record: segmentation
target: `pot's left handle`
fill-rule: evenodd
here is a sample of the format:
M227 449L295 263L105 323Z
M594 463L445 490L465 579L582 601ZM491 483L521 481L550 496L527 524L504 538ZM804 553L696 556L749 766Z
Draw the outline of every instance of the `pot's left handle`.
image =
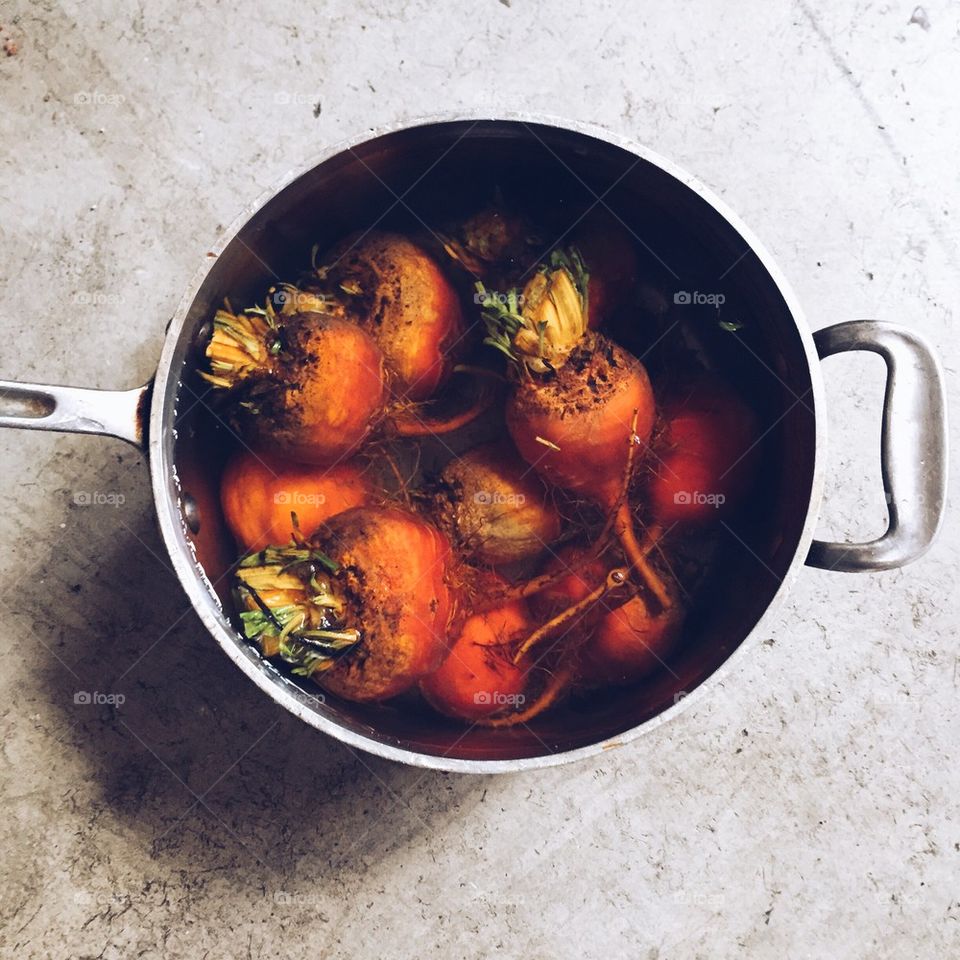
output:
M152 383L130 390L114 391L13 382L0 380L0 427L7 427L105 435L125 440L143 450L146 446L146 427L148 404Z

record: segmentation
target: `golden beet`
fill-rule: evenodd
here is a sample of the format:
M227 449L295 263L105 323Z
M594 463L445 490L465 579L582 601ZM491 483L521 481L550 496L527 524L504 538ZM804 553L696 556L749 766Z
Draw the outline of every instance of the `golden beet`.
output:
M582 645L578 674L581 681L588 685L603 684L626 684L637 680L661 667L677 641L682 623L682 607L676 603L655 613L641 597L636 596L617 608L603 614L591 637Z
M382 700L400 693L437 668L448 652L448 631L458 612L456 589L451 584L454 560L449 541L432 524L401 508L358 508L331 519L318 543L342 569L336 583L346 603L345 621L361 629L361 643L318 678L329 691L354 700Z
M384 353L396 396L413 402L429 399L450 377L465 330L460 301L454 288L433 259L419 246L401 235L372 230L359 238L352 236L328 253L324 260L330 265L317 270L319 282L341 301L348 314L375 339Z
M288 315L277 314L269 301L266 308L237 315L219 310L207 352L211 370L203 376L216 387L228 391L229 414L243 435L258 446L303 462L329 464L339 461L357 450L383 418L387 389L383 354L371 336L359 327L334 313L303 311Z
M317 534L301 543L250 554L239 564L236 587L246 637L258 642L263 653L295 664L293 672L312 677L332 693L354 701L380 701L404 692L440 665L449 649L448 635L459 628L459 589L454 585L455 563L448 539L423 518L398 507L355 507L330 519Z
M451 460L441 473L436 491L430 502L432 514L440 526L466 554L473 559L495 565L533 558L542 553L560 534L560 516L543 483L532 469L506 444L491 444L479 447Z
M513 642L523 637L531 628L531 622L525 605L517 600L497 608L468 617L443 664L420 683L420 689L430 704L440 712L452 717L469 720L479 719L523 705L529 670L528 666L513 664Z
M301 531L310 534L323 522L341 512L369 501L372 491L361 467L352 462L328 467L300 463L264 453L244 449L236 452L228 462L221 477L220 498L225 519L237 542L246 550L260 550L271 544L285 544L291 540L293 529L291 513L295 513Z
M507 427L521 455L545 479L555 485L583 495L609 509L616 501L622 488L631 442L645 444L651 434L655 416L654 396L646 370L636 358L611 341L596 334L588 334L557 372L535 378L522 379L507 404Z

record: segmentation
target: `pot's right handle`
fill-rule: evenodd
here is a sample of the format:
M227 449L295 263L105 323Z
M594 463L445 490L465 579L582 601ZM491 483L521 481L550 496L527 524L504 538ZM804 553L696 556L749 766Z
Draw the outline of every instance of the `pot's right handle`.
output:
M840 352L867 350L880 354L886 363L887 375L882 417L881 468L889 515L888 529L881 537L867 543L813 542L806 561L810 565L826 569L851 572L889 569L903 566L924 554L937 534L944 512L947 478L947 440L945 391L939 362L929 345L917 334L901 325L871 320L859 320L838 324L818 331L813 335L821 359Z
M115 391L24 383L0 380L0 427L8 427L106 435L126 440L142 450L146 447L146 415L152 383L131 390Z

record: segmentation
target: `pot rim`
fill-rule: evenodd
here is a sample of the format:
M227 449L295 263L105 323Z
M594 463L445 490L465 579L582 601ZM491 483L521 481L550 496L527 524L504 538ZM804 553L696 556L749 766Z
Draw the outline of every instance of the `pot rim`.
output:
M428 115L368 129L320 151L254 200L223 230L209 251L218 257L257 212L298 178L332 157L390 133L439 124L481 122L504 122L552 127L591 137L625 150L664 171L703 199L740 234L777 287L796 326L808 362L814 413L815 443L811 494L794 556L766 611L732 654L693 690L658 715L614 737L575 750L507 760L471 760L434 755L384 743L354 731L312 710L288 689L262 671L238 648L235 631L225 626L220 607L192 557L177 499L170 494L170 483L175 474L170 437L180 371L172 371L172 362L189 312L213 262L208 254L182 297L167 330L152 393L148 449L151 480L160 530L175 572L201 621L230 659L266 694L295 716L347 745L380 757L423 768L460 773L502 773L545 768L589 758L626 744L672 719L705 696L729 676L734 666L769 628L779 607L803 566L815 531L824 486L823 456L827 425L822 415L824 390L821 368L812 333L791 286L757 236L726 203L686 170L637 142L595 124L535 113L504 111L498 114L450 112Z

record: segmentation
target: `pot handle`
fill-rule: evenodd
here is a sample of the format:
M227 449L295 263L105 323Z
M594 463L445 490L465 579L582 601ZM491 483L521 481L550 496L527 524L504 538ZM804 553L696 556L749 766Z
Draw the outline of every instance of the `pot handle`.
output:
M0 427L7 427L105 435L122 439L144 450L146 446L146 415L152 382L132 390L116 391L22 383L0 380Z
M813 541L806 562L813 567L847 572L884 570L903 566L924 554L935 538L943 518L947 479L947 440L945 391L940 363L930 346L916 333L900 325L871 319L840 323L816 332L813 337L821 359L844 351L865 350L877 353L885 360L887 374L882 416L881 469L889 516L888 528L880 538L864 543Z

